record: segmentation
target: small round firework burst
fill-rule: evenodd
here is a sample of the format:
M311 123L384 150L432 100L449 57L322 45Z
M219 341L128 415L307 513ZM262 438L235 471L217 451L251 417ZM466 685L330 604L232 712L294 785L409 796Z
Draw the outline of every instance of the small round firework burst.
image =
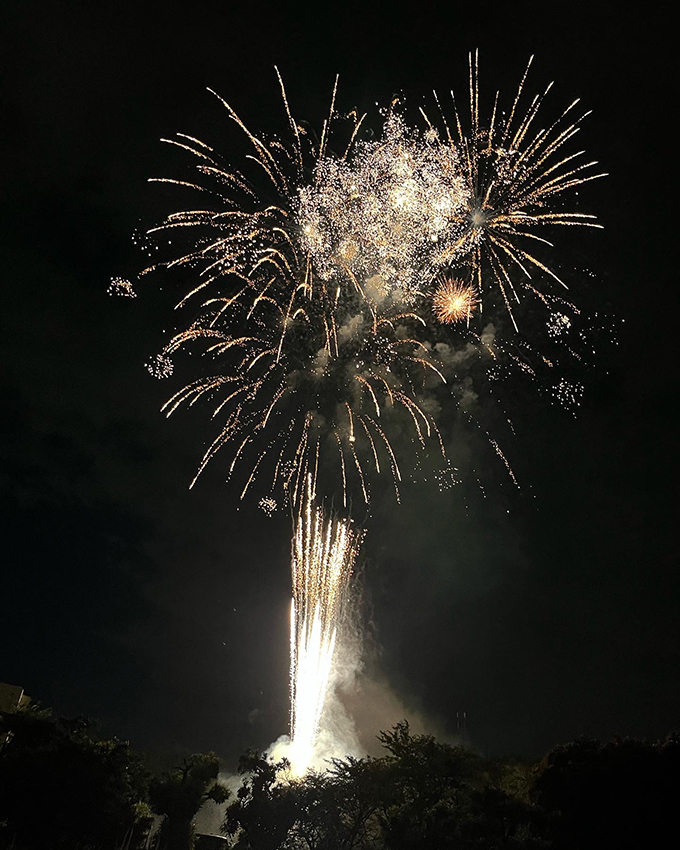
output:
M572 320L568 314L557 311L550 314L547 323L547 328L549 337L554 340L558 339L565 335L570 329L572 325Z
M478 302L477 293L475 287L456 279L444 278L435 291L432 298L432 307L437 320L443 323L451 323L468 319L475 310Z
M152 356L149 361L145 364L148 372L154 377L158 379L163 379L168 378L174 373L174 366L173 362L169 357L162 353Z
M121 277L112 277L109 285L107 289L107 295L130 298L136 298L137 296L130 281Z
M267 516L271 516L276 510L278 506L276 500L270 496L265 497L261 498L258 504L260 508Z

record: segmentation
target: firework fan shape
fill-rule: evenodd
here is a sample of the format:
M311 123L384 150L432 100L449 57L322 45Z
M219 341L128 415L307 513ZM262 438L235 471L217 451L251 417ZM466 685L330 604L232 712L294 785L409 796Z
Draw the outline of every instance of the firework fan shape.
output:
M295 771L302 773L311 760L316 736L320 724L339 624L342 620L347 587L363 537L363 532L357 531L351 520L330 514L317 504L311 475L307 475L301 510L296 522L292 545L291 567L293 591L291 610L291 711L290 724L292 747L288 755Z
M213 404L213 417L223 424L200 464L199 473L220 450L228 453L230 475L243 463L243 497L257 478L259 492L277 491L297 504L307 472L317 475L324 458L346 493L351 480L367 503L370 473L389 469L397 492L403 474L388 432L409 426L415 451L431 445L443 454L443 440L424 400L433 385L457 380L437 353L437 342L453 318L451 292L443 307L442 274L460 279L467 325L478 298L481 314L485 298L484 282L494 282L512 319L522 291L538 297L552 310L554 296L530 274L549 281L558 278L524 243L547 241L535 232L550 224L595 226L592 216L548 209L564 191L600 175L586 172L593 164L573 165L579 154L560 155L583 119L567 122L574 103L547 129L533 129L545 93L520 112L526 72L507 116L502 118L497 96L487 127L479 120L477 58L470 57L470 132L464 133L456 106L450 123L440 105L440 130L421 109L425 126L412 129L391 104L377 142L359 139L366 116L338 117L333 90L329 114L318 139L293 118L279 77L291 138L266 140L251 132L227 102L220 101L252 146L249 176L229 166L206 143L182 134L170 141L195 157L197 171L192 179L154 178L196 190L211 201L203 208L176 212L149 232L179 247L178 254L145 270L190 266L198 281L177 307L193 310L193 321L170 340L162 354L166 359L184 347L198 346L214 366L169 399L166 414L204 398ZM499 342L492 352L482 333L466 326L467 341L496 359L503 351ZM458 328L453 343L464 339Z
M475 285L483 305L485 284L495 284L517 331L513 304L519 305L521 289L535 294L549 307L552 302L550 294L538 289L533 277L550 279L566 290L566 285L534 249L537 245L553 246L540 232L547 226L575 226L600 228L592 214L557 209L564 194L587 182L607 175L594 171L597 161L583 161L584 151L565 152L565 147L576 135L589 112L577 114L579 99L575 100L548 126L540 126L540 108L554 83L549 84L542 93L531 98L528 108L523 106L527 78L533 58L528 63L508 112L502 110L498 91L486 122L480 109L479 62L477 52L469 57L469 130L465 128L452 91L453 120L449 121L438 95L434 94L438 114L448 142L458 151L467 190L464 233L448 256L452 265L467 268L470 283ZM425 122L436 132L424 111Z
M351 188L344 163L352 149L362 119L354 118L346 155L333 165L339 187L333 188L321 179L331 167L327 148L333 107L318 142L291 120L293 144L277 142L266 144L249 131L226 103L231 118L243 129L253 146L255 160L277 194L278 204L261 202L254 183L223 165L209 147L185 136L173 141L199 158L198 171L211 185L164 179L210 192L224 209L175 212L151 234L192 229L189 251L160 266L190 266L198 271L199 283L180 303L180 308L206 292L196 319L169 342L163 353L166 358L188 345L201 345L217 368L181 389L166 405L166 413L205 397L214 401L214 415L225 423L202 461L198 474L219 450L231 447L230 475L239 460L249 457L250 466L241 495L245 495L257 475L269 475L268 491L281 487L294 504L298 503L307 471L318 475L321 452L337 457L336 475L346 495L348 476L353 473L364 500L368 502L367 463L375 470L390 469L396 489L402 473L384 426L386 408L402 408L420 445L435 435L441 452L444 447L432 417L417 403L427 373L444 379L435 359L416 333L425 322L400 295L405 287L413 300L414 269L424 267L423 244L432 238L417 232L406 250L392 251L396 233L406 234L421 214L398 197L376 227L373 238L360 234L360 218L367 215L365 203L357 204L355 225L347 231L361 245L354 260L347 248L335 259L332 246L342 226L330 215L334 191L342 204ZM405 126L396 119L388 121L383 144L364 145L357 154L358 162L375 185L375 194L394 193L397 179L414 174L409 185L422 201L434 185L447 188L449 208L459 212L463 201L460 176L444 181L434 176L443 157L453 160L453 153L406 136ZM411 264L411 272L396 276L404 255ZM364 271L375 261L372 283L364 285ZM322 230L315 234L309 220L325 217ZM316 252L310 243L315 239L321 246Z

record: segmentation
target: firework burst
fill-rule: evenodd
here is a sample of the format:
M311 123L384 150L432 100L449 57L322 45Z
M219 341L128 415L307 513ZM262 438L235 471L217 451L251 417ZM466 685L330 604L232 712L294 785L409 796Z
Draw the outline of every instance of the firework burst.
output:
M193 321L170 340L162 354L167 358L188 347L199 347L216 367L178 391L164 407L168 416L181 406L208 399L222 425L200 464L198 475L219 451L231 452L230 477L241 463L245 469L242 497L258 478L271 493L280 488L295 505L301 495L306 474L334 465L327 477L343 481L344 504L350 483L368 503L370 472L390 471L397 495L401 470L384 422L410 425L413 441L422 447L431 439L444 451L436 424L418 399L431 375L444 380L437 358L417 335L424 325L417 282L429 278L444 245L450 247L459 235L463 193L455 152L449 146L422 137L391 112L380 141L359 144L356 138L363 119L354 115L342 156L329 154L330 118L340 121L332 108L319 142L301 131L288 112L294 139L287 145L277 140L266 142L251 133L227 103L228 114L250 140L265 186L224 165L212 148L184 134L170 141L196 157L200 181L155 178L211 194L217 210L199 209L174 213L148 233L172 238L173 248L189 233L187 250L144 271L191 267L200 281L177 305L181 310L198 298Z
M595 170L597 161L584 161L584 151L568 152L568 144L576 135L589 112L577 113L579 100L575 100L548 125L539 127L541 107L553 84L549 84L542 93L531 97L527 105L526 83L533 56L529 61L509 110L503 112L497 91L490 113L483 119L480 107L479 64L477 52L469 57L469 125L466 130L452 92L454 122L449 122L438 96L434 95L440 118L450 145L458 151L467 191L463 234L447 255L453 267L467 269L470 283L474 284L483 302L484 284L494 283L517 331L517 325L513 305L519 305L522 290L531 292L548 304L551 296L540 289L536 279L547 278L566 288L565 284L542 256L541 247L553 245L543 234L546 228L560 226L600 227L594 215L559 208L565 193L574 192L580 185L606 175Z
M573 119L575 101L548 127L538 129L537 113L550 87L524 107L526 71L508 113L502 112L497 95L488 119L480 118L477 56L470 57L470 125L466 132L454 101L451 122L435 94L443 132L421 111L426 124L419 129L407 123L396 100L383 114L380 132L368 140L361 137L366 115L338 115L335 89L319 137L294 119L279 76L290 137L267 139L252 132L228 103L219 99L252 148L243 171L228 165L210 145L184 133L167 141L191 155L194 167L186 179L154 178L197 193L205 202L171 214L148 233L172 254L143 271L186 270L194 282L176 307L190 315L149 368L161 377L169 375L183 349L198 350L206 367L164 405L165 414L202 402L209 404L218 432L202 459L196 477L219 452L227 456L229 478L241 472L240 496L254 490L266 515L285 505L293 515L291 643L291 758L299 775L309 763L323 708L346 587L363 538L347 516L351 493L369 503L371 474L389 471L398 497L403 459L393 442L418 457L433 448L442 466L434 476L443 489L458 479L447 457L434 412L470 395L471 364L477 361L486 381L495 385L514 371L535 378L541 363L552 370L554 361L530 348L516 333L507 344L487 317L498 303L517 331L516 306L529 293L547 310L549 343L568 343L578 309L550 291L553 283L564 286L541 253L551 244L540 234L547 225L598 227L593 216L559 207L564 193L600 176L581 153L564 153L585 115ZM563 381L553 395L562 403L576 405L580 397L574 385ZM325 513L321 497L342 492L342 517ZM497 441L481 428L515 484L515 475Z
M386 298L401 303L413 303L432 273L459 241L464 230L462 218L466 203L466 192L456 150L430 134L422 134L408 127L402 117L394 111L395 100L387 116L381 137L376 141L358 143L351 158L324 157L317 165L314 182L301 190L297 216L305 249L318 276L325 281L339 279L346 285L354 287L376 307Z
M435 291L432 298L432 309L439 322L447 324L465 320L469 323L470 317L477 307L477 294L474 286L454 279L444 278Z
M443 442L426 400L434 382L456 384L460 371L447 369L437 354L443 323L457 334L445 344L476 346L482 358L490 351L470 323L473 313L481 315L493 282L514 325L521 294L532 294L553 313L559 300L544 283L560 280L535 249L551 245L539 232L549 225L597 226L592 215L555 209L565 192L599 176L577 153L562 154L585 115L571 120L576 101L545 129L537 129L538 111L550 87L524 107L526 71L507 115L500 108L498 95L487 121L480 118L477 56L470 56L470 127L465 133L456 104L452 123L441 108L442 134L426 116L422 131L407 125L395 100L386 111L381 134L373 142L360 138L366 115L341 118L335 108L336 91L318 139L293 118L282 83L283 101L291 132L289 140L265 139L250 131L230 105L220 98L229 116L250 142L249 175L224 163L214 148L184 133L168 141L193 155L196 169L185 179L155 179L197 191L208 201L201 207L174 213L148 233L172 244L173 256L146 269L191 269L197 282L177 305L193 319L169 341L162 353L163 363L184 348L198 348L214 366L176 393L165 406L166 414L204 400L210 404L219 430L200 463L198 475L218 452L227 455L229 476L240 474L242 498L257 480L257 490L298 503L307 472L342 481L345 506L350 488L368 503L372 473L389 471L398 497L402 463L390 434L410 432L409 453L432 447L443 453ZM523 365L515 352L513 361L525 372L531 357Z

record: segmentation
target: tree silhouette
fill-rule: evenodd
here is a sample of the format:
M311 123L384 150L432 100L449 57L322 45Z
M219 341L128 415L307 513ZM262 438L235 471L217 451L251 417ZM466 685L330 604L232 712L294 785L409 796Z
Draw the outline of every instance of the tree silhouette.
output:
M551 819L551 833L555 850L587 850L604 847L631 848L666 846L667 838L675 829L677 802L680 797L680 737L673 735L655 744L637 740L617 738L607 743L584 738L556 748L546 757L544 770L535 782L535 798Z
M239 773L245 777L236 798L227 809L223 829L224 833L235 841L234 846L240 850L275 850L281 846L299 815L298 784L279 780L281 774L286 775L290 764L285 760L274 764L250 750L239 761Z
M0 846L14 846L30 850L54 850L95 847L101 850L111 850L125 843L128 848L136 848L146 835L152 820L146 801L147 776L139 758L132 753L128 743L116 740L98 741L92 737L89 722L82 718L71 720L53 717L50 710L34 707L17 713L0 715L0 739L5 741L0 750Z
M224 831L235 839L238 850L398 850L449 850L512 848L526 850L547 846L541 838L542 813L527 800L516 798L503 789L497 777L506 778L507 772L466 748L439 743L432 736L412 734L406 722L378 735L387 752L382 758L332 760L326 773L309 773L301 780L292 780L282 764L276 765L251 753L241 764L246 777L235 802L228 808Z
M214 753L196 754L185 760L181 766L153 781L148 789L153 810L164 817L159 834L159 842L160 850L192 850L195 842L195 831L194 820L201 806L209 800L219 805L228 799L229 791L218 782L219 761Z

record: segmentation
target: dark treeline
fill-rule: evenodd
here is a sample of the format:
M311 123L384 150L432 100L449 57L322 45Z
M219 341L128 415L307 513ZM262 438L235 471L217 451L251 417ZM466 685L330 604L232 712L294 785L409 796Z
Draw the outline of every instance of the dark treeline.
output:
M284 762L273 764L254 751L243 756L239 765L240 787L233 796L219 780L219 760L213 753L193 755L165 770L155 770L124 741L100 739L86 720L57 718L49 710L33 707L11 714L0 714L0 850L187 850L220 846L245 850L465 850L495 848L575 850L662 847L673 832L680 789L680 736L674 734L657 743L618 738L606 743L584 738L555 748L539 762L486 758L471 749L439 742L430 735L413 735L405 722L379 735L385 755L375 758L334 760L324 774L310 773L302 780L292 780ZM194 821L201 806L226 803L221 839L196 836Z

